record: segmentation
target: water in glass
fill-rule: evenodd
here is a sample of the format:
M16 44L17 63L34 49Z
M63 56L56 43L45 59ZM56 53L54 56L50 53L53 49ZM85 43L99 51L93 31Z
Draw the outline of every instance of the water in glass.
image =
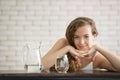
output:
M67 55L65 55L61 57L57 56L55 64L55 69L56 69L58 73L66 73L67 72L69 68L69 64L68 60Z

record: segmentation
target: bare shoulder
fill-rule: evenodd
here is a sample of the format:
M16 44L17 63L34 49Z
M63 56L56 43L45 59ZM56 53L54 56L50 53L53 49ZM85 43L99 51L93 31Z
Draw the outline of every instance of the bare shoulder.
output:
M58 50L68 45L68 42L66 38L61 38L57 40L57 41L54 45L51 50L54 50L52 51L56 50L55 51Z
M104 56L99 53L97 53L94 57L93 63L94 61L94 66L95 68L98 67L96 68L100 67L101 63L106 59Z
M66 45L68 45L68 42L66 38L61 38L56 42L58 43Z
M105 59L106 59L102 54L98 53L97 53L95 57L95 59L97 62L101 62Z
M60 38L59 41L62 41L67 42L67 39L65 38Z
M56 41L56 42L48 52L47 55L48 53L51 54L66 46L68 45L68 42L66 38L61 38Z

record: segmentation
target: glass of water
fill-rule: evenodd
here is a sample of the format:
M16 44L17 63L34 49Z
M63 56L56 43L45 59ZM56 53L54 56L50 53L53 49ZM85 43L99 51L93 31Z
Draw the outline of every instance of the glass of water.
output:
M68 55L65 55L61 57L57 56L56 59L55 64L55 68L58 73L67 73L67 72L69 68L69 62L67 56Z

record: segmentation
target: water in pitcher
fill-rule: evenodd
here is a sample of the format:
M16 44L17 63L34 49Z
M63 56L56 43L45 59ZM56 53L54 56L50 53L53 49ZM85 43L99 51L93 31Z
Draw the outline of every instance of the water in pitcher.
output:
M40 45L36 47L34 47L34 46L30 44L26 44L24 47L24 60L25 64L24 65L24 69L29 72L41 72L43 67L42 66L41 59L41 55L40 50L41 42Z

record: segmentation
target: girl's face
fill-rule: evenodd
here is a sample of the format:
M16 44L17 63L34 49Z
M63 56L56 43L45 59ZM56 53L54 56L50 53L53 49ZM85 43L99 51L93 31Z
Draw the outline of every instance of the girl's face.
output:
M93 43L93 41L95 37L92 33L91 26L90 25L86 25L81 27L80 27L75 31L74 38L74 43L77 49L84 51L88 51L92 45Z

